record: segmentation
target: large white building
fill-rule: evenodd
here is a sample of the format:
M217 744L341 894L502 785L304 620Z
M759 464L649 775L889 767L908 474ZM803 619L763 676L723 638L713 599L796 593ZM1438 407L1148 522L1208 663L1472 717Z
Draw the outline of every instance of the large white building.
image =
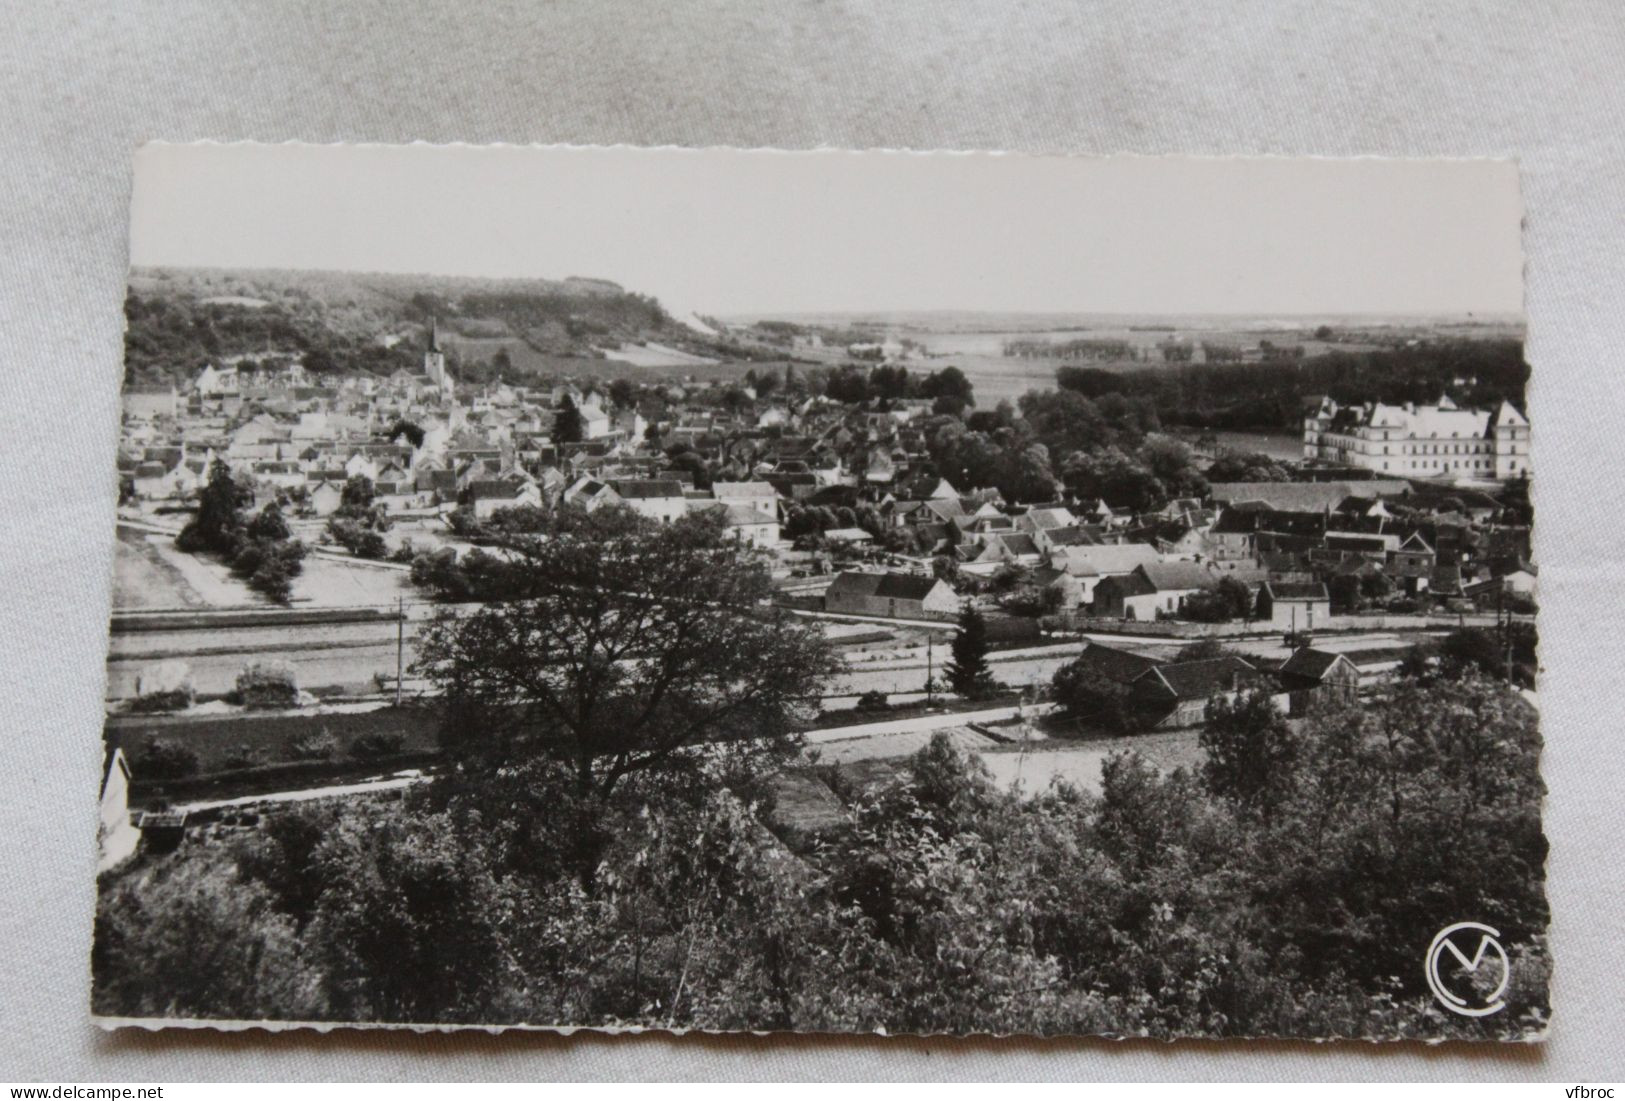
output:
M1461 409L1446 395L1435 405L1369 403L1343 408L1327 396L1304 421L1304 458L1365 468L1390 477L1439 478L1445 480L1506 480L1529 475L1529 421L1505 400L1495 410Z

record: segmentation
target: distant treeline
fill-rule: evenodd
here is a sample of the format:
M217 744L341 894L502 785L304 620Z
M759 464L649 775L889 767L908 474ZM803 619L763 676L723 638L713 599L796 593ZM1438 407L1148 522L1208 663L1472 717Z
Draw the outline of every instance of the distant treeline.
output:
M1529 374L1521 340L1430 341L1412 346L1357 352L1335 351L1316 357L1275 359L1260 363L1168 364L1137 371L1117 372L1087 367L1063 366L1057 370L1057 386L1094 399L1112 393L1151 401L1162 424L1217 429L1294 429L1300 426L1305 398L1326 394L1344 404L1378 401L1391 403L1434 402L1447 392L1460 404L1489 407L1505 399L1522 408Z
M855 344L879 343L891 338L903 347L919 347L918 343L912 339L891 335L885 325L877 322L856 322L846 326L801 324L779 320L759 320L751 325L752 334L756 339L787 346L797 337L818 337L825 346L844 347Z
M1119 339L1081 338L1065 341L1051 341L1027 339L1006 341L1003 345L1003 355L1007 357L1030 359L1056 359L1098 362L1140 359L1139 350L1132 342Z

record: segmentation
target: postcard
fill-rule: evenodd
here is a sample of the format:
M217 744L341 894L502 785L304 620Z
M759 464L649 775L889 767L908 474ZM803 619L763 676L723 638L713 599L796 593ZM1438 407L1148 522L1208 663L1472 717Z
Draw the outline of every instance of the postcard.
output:
M1518 168L1495 160L1077 157L944 153L534 147L151 144L136 153L100 816L92 1013L103 1026L367 1026L1236 1038L1537 1041L1550 1024L1529 418Z

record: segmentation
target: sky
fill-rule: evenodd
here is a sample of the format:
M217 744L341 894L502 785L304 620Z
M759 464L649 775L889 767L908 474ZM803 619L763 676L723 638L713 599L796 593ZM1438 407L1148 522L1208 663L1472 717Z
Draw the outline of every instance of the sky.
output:
M539 147L158 144L136 152L130 260L137 265L289 268L551 278L595 276L656 297L673 313L746 314L857 311L977 310L1072 313L1522 315L1521 203L1512 161L1271 158L1040 157L1007 155Z

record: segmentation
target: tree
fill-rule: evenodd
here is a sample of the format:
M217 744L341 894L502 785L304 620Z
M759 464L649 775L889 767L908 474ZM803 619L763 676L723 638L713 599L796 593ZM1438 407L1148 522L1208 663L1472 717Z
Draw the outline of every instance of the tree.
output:
M1080 657L1056 670L1051 685L1051 696L1072 718L1113 731L1124 732L1134 729L1133 713L1127 687L1099 674L1093 665Z
M1181 618L1200 623L1215 623L1228 622L1233 616L1232 604L1214 585L1191 593L1179 608Z
M371 479L364 475L356 474L348 478L341 492L341 500L338 511L350 516L357 516L367 513L372 507L375 496L375 487Z
M631 380L624 378L619 378L612 381L609 388L609 394L612 402L618 409L631 409L636 406L637 398L637 388Z
M1251 591L1245 583L1233 577L1224 577L1216 584L1192 593L1181 607L1180 612L1183 618L1196 622L1219 623L1239 618L1243 619L1250 618L1254 603Z
M186 859L168 861L143 873L108 884L99 897L92 957L93 1003L98 1013L120 1016L274 1020L310 1020L317 1011L316 976L298 948L296 923L277 909L271 893L258 883L242 881L226 845L191 845Z
M951 644L951 659L945 670L950 684L956 693L971 699L985 697L996 689L987 657L989 647L986 621L974 605L967 603L959 618L959 630Z
M848 404L860 404L868 400L871 395L869 376L855 366L847 365L829 375L825 383L825 395L832 400Z
M975 405L973 385L961 369L955 366L948 366L927 375L919 382L919 395L924 398L947 399L955 403L960 410Z
M1514 620L1500 629L1471 627L1455 629L1430 651L1437 657L1436 671L1443 678L1455 680L1476 672L1490 678L1505 681L1510 674L1516 682L1525 686L1533 686L1537 661L1538 638L1534 624Z
M1063 389L1052 391L1029 391L1020 398L1021 413L1038 439L1048 447L1050 453L1062 461L1076 452L1097 450L1111 443L1115 437L1113 430L1092 401L1076 391Z
M514 539L506 549L510 593L465 616L442 614L426 630L416 668L433 681L446 703L441 742L463 770L478 776L544 759L565 767L582 817L576 871L587 880L598 858L594 816L623 780L635 774L694 767L693 747L730 741L781 753L807 704L839 667L821 633L770 607L771 577L760 559L743 555L715 511L698 512L662 527L619 507L586 512L565 509L547 537Z
M585 422L574 400L569 394L565 394L561 399L556 412L552 433L552 440L558 444L581 442L585 435Z
M1289 472L1279 463L1266 454L1232 452L1217 457L1206 472L1206 480L1211 483L1288 481L1290 477Z
M228 556L234 552L243 526L242 512L253 504L254 496L252 488L245 480L237 479L222 460L217 459L211 464L208 481L200 495L197 513L176 538L176 548L189 553L204 551Z
M1209 790L1246 808L1268 814L1289 793L1300 747L1296 737L1268 690L1261 689L1241 694L1233 700L1218 698L1209 703L1207 723L1200 736L1200 744L1206 755L1201 771Z
M1125 388L1124 376L1116 372L1093 367L1063 366L1056 370L1056 385L1061 389L1075 392L1087 398L1094 399L1109 393L1120 392Z
M1204 497L1208 491L1208 481L1195 469L1193 452L1189 446L1175 437L1155 433L1147 435L1138 452L1138 457L1152 475L1164 485L1170 494L1175 496Z
M1356 574L1340 573L1332 576L1327 584L1331 608L1334 614L1355 614L1360 608L1360 582Z
M1232 618L1250 619L1255 606L1255 599L1252 591L1245 583L1234 577L1226 577L1221 579L1216 588L1218 592L1227 603Z
M1137 512L1149 511L1159 507L1167 501L1167 488L1142 464L1115 447L1099 452L1074 454L1063 465L1061 473L1068 490L1079 500L1103 499L1111 506Z
M702 455L684 443L667 452L667 462L672 469L689 472L692 476L695 489L708 490L712 484L712 472L710 466Z
M394 442L404 437L414 449L421 448L426 437L423 428L414 422L400 417L393 423L386 434L387 440Z
M1051 467L1048 451L1043 444L1036 443L1023 447L1006 447L1000 456L994 483L1005 500L1015 502L1042 502L1054 500L1060 487Z
M255 540L269 540L275 542L286 540L291 537L291 533L280 508L274 501L266 505L247 525L245 531L247 538Z

